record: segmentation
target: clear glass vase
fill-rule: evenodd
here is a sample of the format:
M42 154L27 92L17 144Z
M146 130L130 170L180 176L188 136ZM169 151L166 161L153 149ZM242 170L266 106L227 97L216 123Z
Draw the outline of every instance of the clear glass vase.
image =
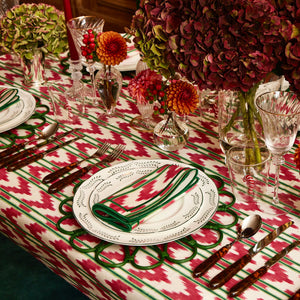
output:
M254 102L256 96L257 86L255 86L247 92L224 90L218 92L218 112L219 134L219 140L221 148L224 153L233 146L249 146L254 148L257 147L265 146L263 135L263 131L261 119Z
M103 27L105 22L104 19L99 18L95 16L80 16L75 18L68 20L67 25L68 29L69 29L75 44L78 53L81 60L85 62L88 73L89 72L91 80L92 88L85 88L83 92L87 102L91 105L98 106L98 100L96 96L95 77L94 79L95 67L95 63L93 60L87 59L82 55L82 49L80 48L84 46L84 36L91 30L98 34L103 32Z
M97 73L95 77L95 86L99 95L101 100L104 107L105 113L100 114L99 119L106 119L116 117L120 114L116 112L116 108L122 86L122 75L119 70L118 70L112 66L106 66L104 65Z
M173 112L166 115L165 119L160 122L155 126L153 134L154 138L154 141L157 146L163 150L168 151L174 151L178 150L182 148L187 144L189 136L189 132L188 127L183 121L178 120L177 115Z

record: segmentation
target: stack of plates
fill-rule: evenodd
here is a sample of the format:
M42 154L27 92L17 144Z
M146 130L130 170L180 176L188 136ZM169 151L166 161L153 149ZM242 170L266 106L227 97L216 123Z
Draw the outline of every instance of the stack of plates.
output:
M20 97L20 101L10 106L6 109L0 112L0 133L1 133L14 128L18 126L26 121L31 117L35 110L36 101L32 95L22 89L18 89L18 94ZM1 88L10 88L12 87L6 86L1 86Z

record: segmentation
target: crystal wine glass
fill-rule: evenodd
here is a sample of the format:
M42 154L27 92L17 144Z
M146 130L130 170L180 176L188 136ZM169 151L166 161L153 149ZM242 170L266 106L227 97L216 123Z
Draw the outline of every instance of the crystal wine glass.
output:
M78 53L81 59L87 59L82 55L82 51L81 49L84 44L84 36L89 33L87 32L92 29L97 34L103 32L104 20L94 16L81 16L68 20L67 25L68 29L69 29L75 44ZM88 65L87 69L90 74L91 82L92 83L91 96L87 90L84 93L85 97L92 99L92 105L98 105L95 83L94 78L95 66L95 62L92 60L86 60L87 65Z
M300 101L294 93L283 91L273 91L260 95L256 100L256 105L259 111L262 121L266 145L272 154L272 161L276 167L275 174L275 184L273 198L273 204L279 204L278 193L279 181L280 167L284 162L284 155L290 150L294 143L300 122Z

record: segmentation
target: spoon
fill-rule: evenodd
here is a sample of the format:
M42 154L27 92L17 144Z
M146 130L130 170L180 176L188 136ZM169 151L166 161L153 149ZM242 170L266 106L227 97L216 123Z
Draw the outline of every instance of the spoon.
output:
M221 248L203 262L197 266L193 272L193 277L199 277L206 273L216 262L228 252L234 243L244 238L248 238L252 236L256 233L257 233L260 228L262 223L262 218L258 215L251 215L244 219L244 220L239 231L236 239Z
M38 137L32 140L26 141L19 144L16 144L1 152L0 155L0 159L5 158L11 154L16 152L21 149L24 149L27 144L33 141L36 141L40 139L47 139L54 134L55 134L58 129L60 123L54 122L45 127L38 136Z

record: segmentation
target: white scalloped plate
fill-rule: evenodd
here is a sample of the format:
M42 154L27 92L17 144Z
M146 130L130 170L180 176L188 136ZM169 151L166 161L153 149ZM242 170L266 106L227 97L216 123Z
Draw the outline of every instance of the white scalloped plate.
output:
M94 215L91 208L93 204L108 196L137 179L165 164L175 164L181 166L192 167L189 165L169 160L134 160L115 165L101 170L92 176L81 185L74 196L73 203L73 209L74 215L79 224L91 234L99 238L115 244L130 245L139 246L161 244L177 240L193 233L206 224L213 216L217 209L219 201L218 191L213 181L205 174L199 170L199 181L196 187L186 194L178 199L166 209L157 211L143 223L139 225L130 232L126 232L112 226L98 218Z

